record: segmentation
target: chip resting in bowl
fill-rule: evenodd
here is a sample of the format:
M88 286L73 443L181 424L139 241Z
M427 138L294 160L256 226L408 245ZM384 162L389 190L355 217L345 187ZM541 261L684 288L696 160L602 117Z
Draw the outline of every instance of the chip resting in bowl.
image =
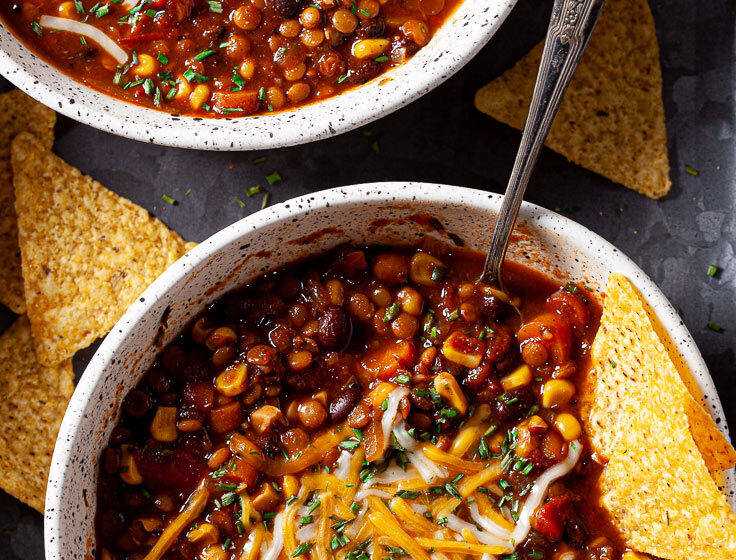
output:
M629 546L668 560L736 559L736 517L709 472L733 468L736 457L732 446L719 431L709 415L692 396L660 338L644 301L630 282L620 274L613 274L609 279L601 324L590 351L595 372L589 416L586 426L599 459L605 466L599 482L604 506L610 513Z

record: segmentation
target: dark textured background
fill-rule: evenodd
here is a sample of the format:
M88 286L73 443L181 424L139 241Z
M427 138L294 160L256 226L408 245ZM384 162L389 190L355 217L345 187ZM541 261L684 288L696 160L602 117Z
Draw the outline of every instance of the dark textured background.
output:
M653 7L661 50L665 107L673 186L671 193L661 202L652 201L569 163L564 158L548 150L543 153L527 194L527 200L565 213L619 247L654 279L683 317L702 352L718 388L730 426L736 426L736 394L734 348L736 341L736 260L735 175L734 38L735 2L727 1L668 0ZM511 168L520 134L473 109L473 92L514 63L543 37L549 13L548 3L540 0L521 0L500 31L470 64L439 88L405 108L363 129L314 144L256 153L207 153L160 147L123 139L59 117L55 153L108 187L148 209L189 240L200 241L225 226L259 209L261 197L247 198L244 189L257 183L266 186L265 175L278 170L284 179L269 189L272 203L324 188L379 180L418 180L460 185L501 192ZM43 557L42 516L0 492L0 559L39 560ZM93 351L87 350L75 358L75 369L79 375ZM0 308L0 330L14 318ZM163 193L181 201L174 208L162 202ZM710 263L722 268L713 279L705 274ZM709 320L725 327L721 334L707 329ZM685 173L686 163L701 171L697 177ZM252 159L266 154L265 163L253 164ZM247 201L244 209L236 203L235 196ZM0 90L9 87L0 77ZM371 147L378 141L378 155Z

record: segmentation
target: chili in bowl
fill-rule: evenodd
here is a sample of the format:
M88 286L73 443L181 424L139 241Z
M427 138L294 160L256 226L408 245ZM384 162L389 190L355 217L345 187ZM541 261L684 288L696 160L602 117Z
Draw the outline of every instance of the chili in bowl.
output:
M476 53L502 23L514 1L494 0L488 5L457 0L319 0L315 2L284 0L131 0L99 2L88 0L24 0L4 5L0 10L0 65L4 75L28 93L74 119L137 139L185 147L212 149L255 149L300 143L345 131L387 114L441 83ZM28 48L41 58L28 57Z
M649 289L665 325L679 336L675 314L635 266L606 243L572 222L530 205L523 206L519 232L510 247L506 294L476 282L482 261L470 248L482 246L484 225L500 205L498 197L460 188L453 204L439 199L437 185L381 185L326 191L320 200L302 199L246 219L205 242L153 284L103 344L81 382L63 424L52 468L47 501L47 556L67 559L80 541L90 543L89 554L98 558L294 558L475 557L560 558L577 552L587 558L622 558L626 550L597 504L595 488L588 483L597 471L580 424L578 396L588 365L588 349L598 321L597 288L614 267ZM705 377L695 377L708 395L716 396ZM685 356L696 366L700 357L683 346Z

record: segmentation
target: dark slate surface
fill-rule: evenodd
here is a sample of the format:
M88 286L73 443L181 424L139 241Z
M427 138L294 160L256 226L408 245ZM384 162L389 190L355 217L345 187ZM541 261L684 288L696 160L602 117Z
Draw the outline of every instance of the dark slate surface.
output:
M736 425L736 394L734 348L736 341L736 219L734 215L736 155L734 93L734 4L729 1L693 2L689 0L672 0L653 7L661 49L668 136L673 182L672 192L662 201L654 202L567 162L549 150L543 153L527 197L530 201L565 213L618 246L652 276L682 316L705 357L727 411L726 416L732 427ZM60 156L120 194L153 211L187 239L199 241L260 207L260 198L246 199L246 187L265 183L265 176L277 169L284 180L270 188L273 203L323 188L381 180L417 180L461 185L501 192L509 173L520 134L475 111L472 101L474 92L511 65L544 36L549 7L539 0L521 0L503 28L467 67L434 92L365 129L313 144L259 153L218 153L194 152L137 143L98 131L60 117L55 150ZM42 517L0 491L0 559L39 560L43 557ZM88 349L74 360L78 375L92 353ZM5 310L0 310L0 330L14 318ZM177 198L181 203L174 207L163 204L163 193ZM713 279L705 274L710 263L722 268ZM705 326L712 320L725 329L717 334ZM685 173L686 163L701 171L698 177ZM264 154L267 162L254 165L251 160ZM247 201L241 210L234 197ZM371 148L377 140L380 154Z

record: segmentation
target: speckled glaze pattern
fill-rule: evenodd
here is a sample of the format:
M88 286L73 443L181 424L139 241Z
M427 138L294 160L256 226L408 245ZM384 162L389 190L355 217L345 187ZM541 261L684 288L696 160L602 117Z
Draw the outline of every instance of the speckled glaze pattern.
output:
M80 560L94 554L93 522L95 510L96 459L117 420L119 400L136 383L153 361L158 348L152 342L160 335L164 345L173 339L193 315L228 291L269 270L311 253L325 251L343 242L404 244L416 242L425 235L462 241L467 247L484 250L501 200L499 195L465 188L419 183L375 183L323 191L279 204L238 221L197 246L161 275L117 323L89 364L75 392L64 419L55 449L46 498L45 541L47 560ZM691 371L723 433L728 431L718 396L701 356L683 322L657 287L631 260L606 241L575 222L540 207L525 203L521 209L518 233L513 236L508 258L535 266L554 276L586 282L597 297L604 288L607 276L614 271L621 272L634 283L657 314L682 359ZM427 231L410 218L418 213L433 215L444 227L444 231ZM330 235L315 236L309 245L293 242L330 226ZM725 481L731 503L735 501L733 472L728 472ZM377 218L387 225L378 228L370 224ZM165 329L161 332L161 317L168 313Z
M88 125L136 140L172 146L210 150L251 150L280 147L323 139L357 128L398 109L423 95L449 78L476 54L490 39L503 22L517 0L465 0L429 43L407 62L348 92L293 110L251 117L214 119L178 116L121 101L91 89L59 72L26 49L4 25L0 24L0 73L31 96L58 112Z

